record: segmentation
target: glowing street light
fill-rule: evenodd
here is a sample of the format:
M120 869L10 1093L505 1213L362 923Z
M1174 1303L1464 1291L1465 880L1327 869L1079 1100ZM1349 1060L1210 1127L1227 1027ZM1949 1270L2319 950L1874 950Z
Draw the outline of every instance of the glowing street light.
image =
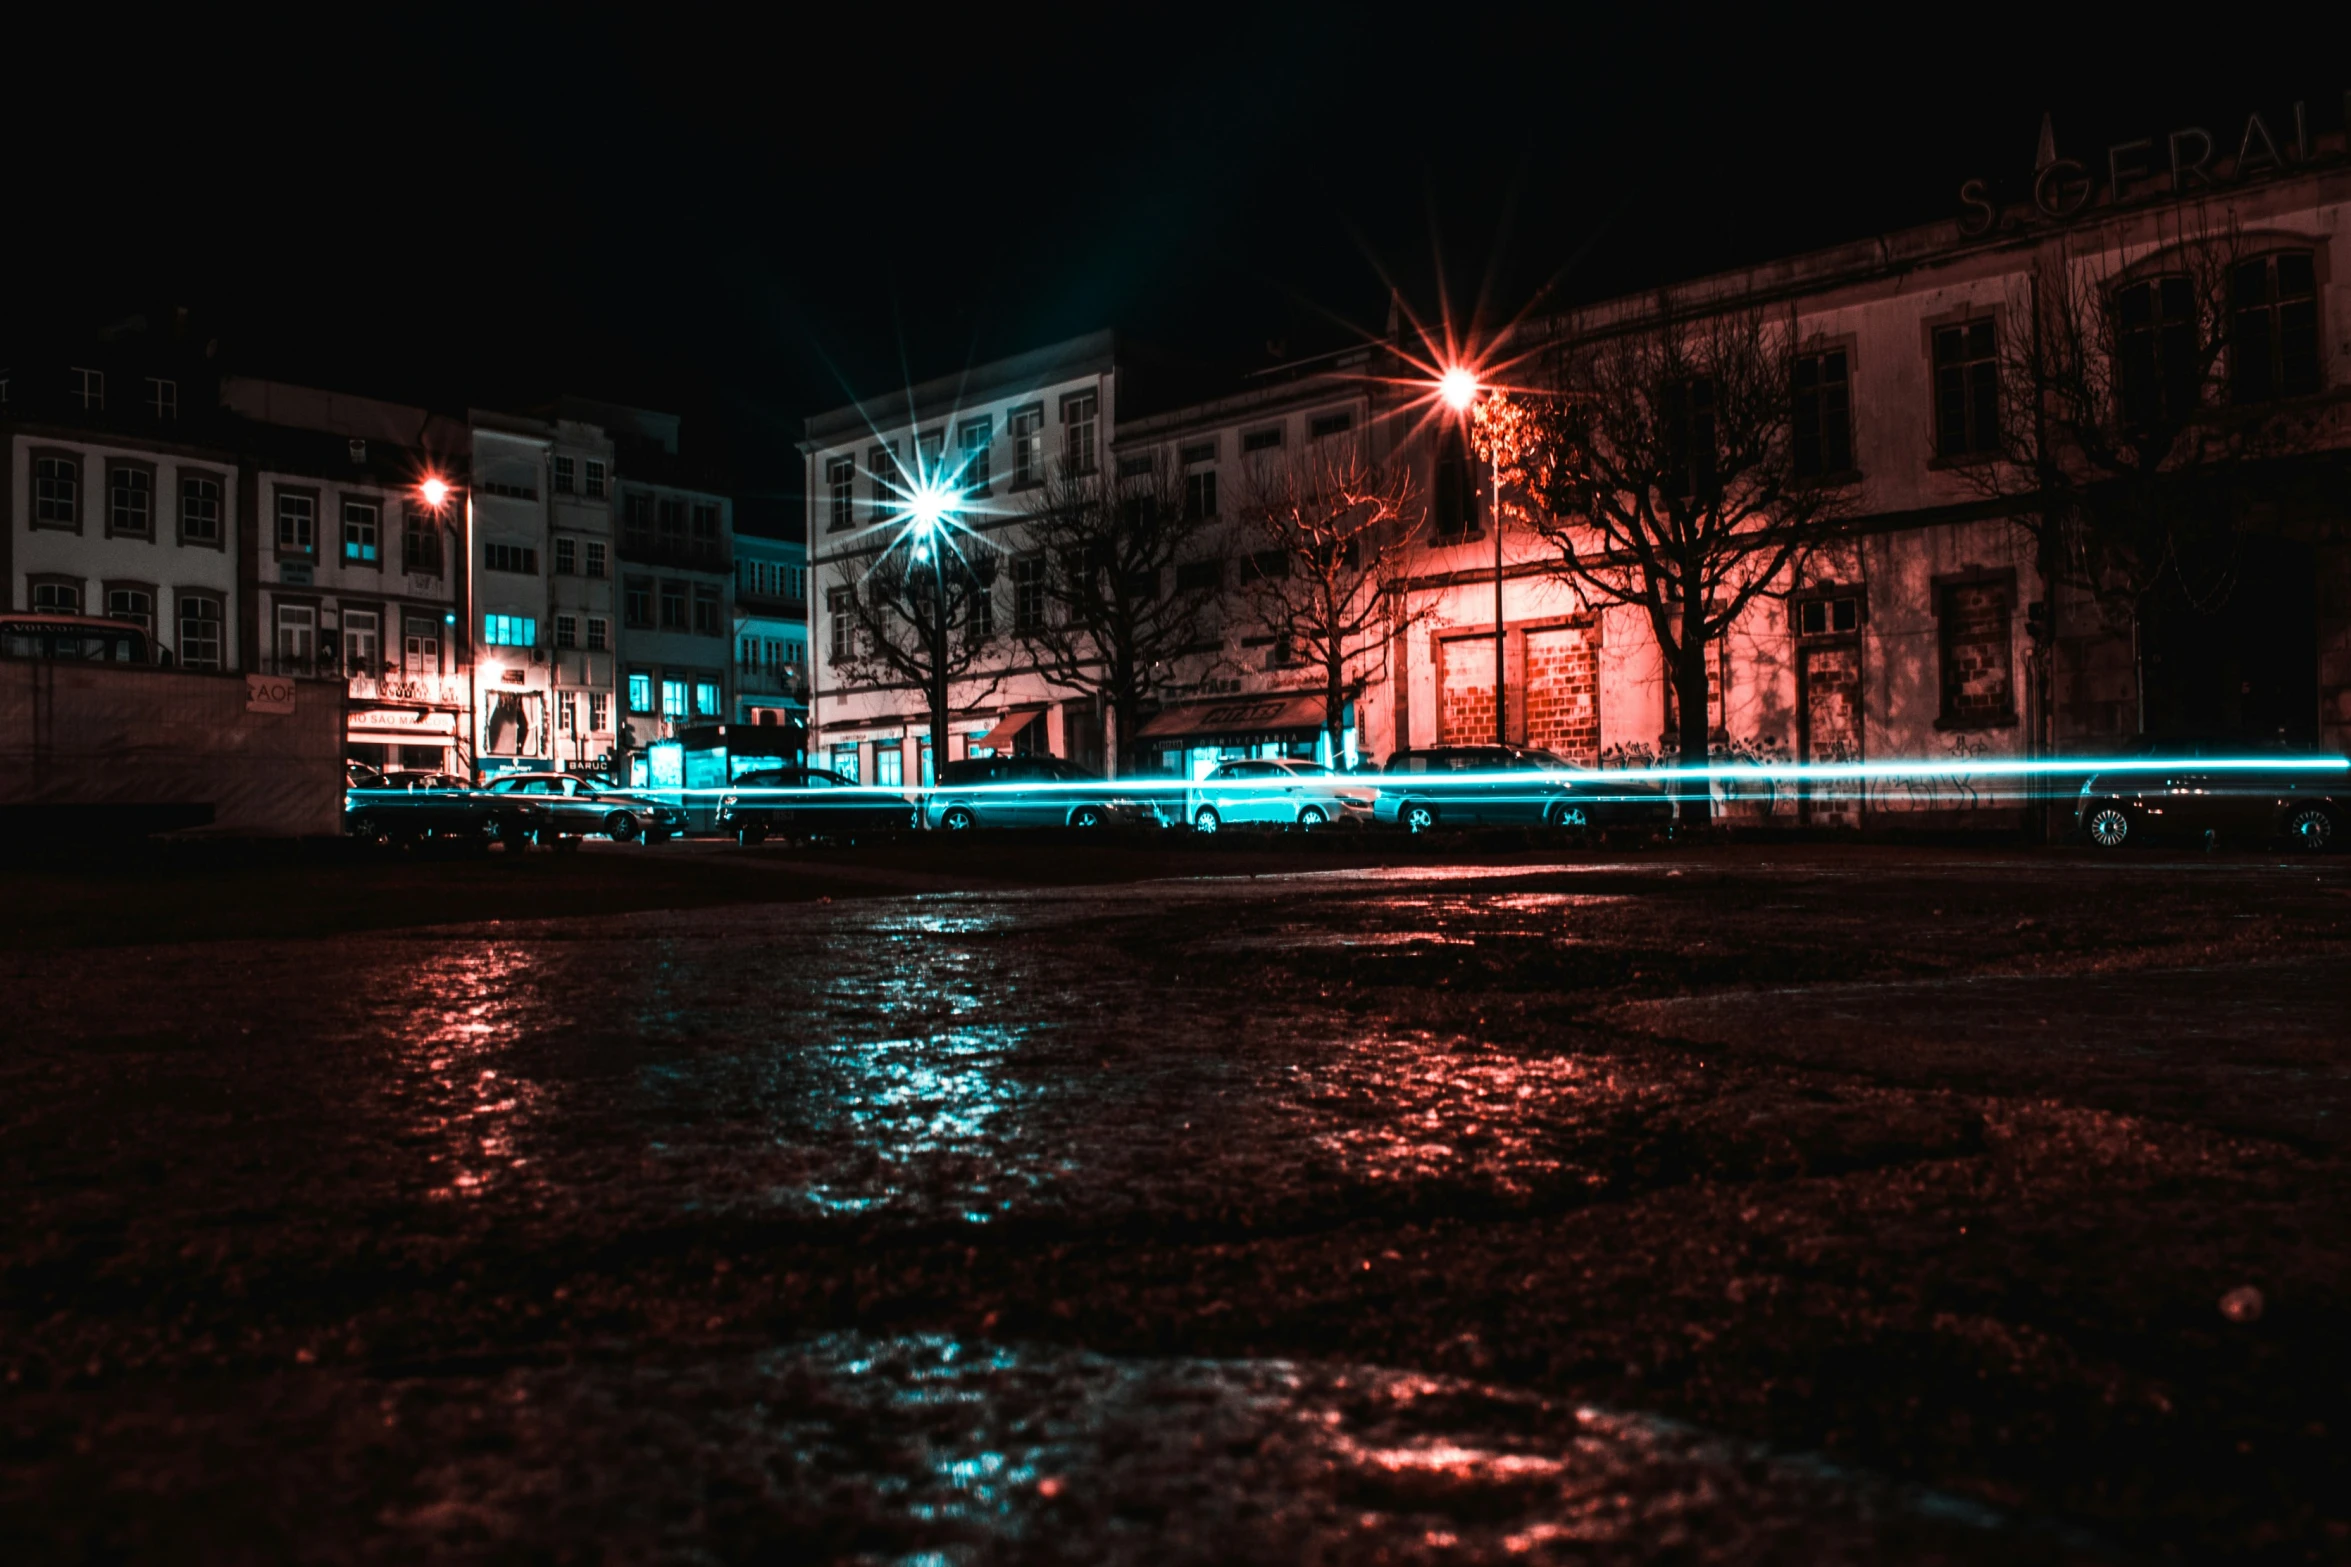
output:
M1495 642L1494 702L1497 744L1508 744L1508 728L1505 695L1506 634L1504 627L1504 558L1501 523L1500 466L1498 458L1493 465L1493 489L1492 526L1495 550L1494 572ZM1437 399L1466 421L1481 391L1477 374L1467 366L1455 365L1444 370L1436 383Z
M1466 367L1456 366L1444 371L1438 383L1438 397L1457 414L1466 414L1478 396L1479 386L1475 373Z
M440 510L449 497L450 487L446 481L437 475L428 475L419 485L419 493L426 505L436 511Z

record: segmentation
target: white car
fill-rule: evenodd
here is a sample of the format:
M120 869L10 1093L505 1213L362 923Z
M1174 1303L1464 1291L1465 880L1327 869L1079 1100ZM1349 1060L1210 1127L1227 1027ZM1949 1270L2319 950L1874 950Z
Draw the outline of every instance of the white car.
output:
M1370 822L1374 790L1314 762L1269 759L1231 761L1189 787L1186 798L1185 817L1198 832L1215 832L1234 825L1279 825L1310 829L1338 823L1361 825Z

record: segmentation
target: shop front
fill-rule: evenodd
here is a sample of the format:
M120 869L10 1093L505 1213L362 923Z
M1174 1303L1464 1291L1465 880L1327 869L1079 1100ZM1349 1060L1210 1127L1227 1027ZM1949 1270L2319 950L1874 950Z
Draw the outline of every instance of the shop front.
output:
M1168 707L1143 724L1137 738L1151 768L1161 774L1189 779L1203 778L1227 760L1259 758L1320 761L1335 767L1351 767L1357 759L1354 701L1347 702L1342 728L1343 742L1338 754L1331 756L1324 731L1325 699L1322 693L1275 692Z

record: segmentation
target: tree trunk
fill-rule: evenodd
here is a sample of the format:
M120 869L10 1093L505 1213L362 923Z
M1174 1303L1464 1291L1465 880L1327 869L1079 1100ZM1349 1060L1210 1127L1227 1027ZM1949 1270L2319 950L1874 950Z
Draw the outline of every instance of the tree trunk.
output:
M1331 765L1336 769L1344 769L1343 733L1345 704L1343 666L1326 667L1324 731L1328 741Z
M1684 623L1674 677L1679 723L1679 761L1684 767L1703 768L1710 760L1710 706L1707 676L1708 647L1701 627ZM1680 782L1680 815L1683 825L1700 830L1711 826L1711 782L1703 776L1685 776Z

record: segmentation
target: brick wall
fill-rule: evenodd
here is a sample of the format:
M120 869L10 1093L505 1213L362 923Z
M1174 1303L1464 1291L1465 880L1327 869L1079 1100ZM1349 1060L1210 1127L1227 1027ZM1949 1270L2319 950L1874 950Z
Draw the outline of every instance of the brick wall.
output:
M1526 636L1526 744L1552 751L1572 762L1596 766L1601 743L1597 691L1597 659L1593 633L1579 627L1531 631Z
M1940 595L1941 720L1946 726L1961 727L2006 723L2015 721L2010 622L2010 588L2005 581L1947 584Z
M1491 636L1447 639L1440 643L1441 683L1438 695L1438 744L1492 744L1495 738L1494 683L1494 644Z

